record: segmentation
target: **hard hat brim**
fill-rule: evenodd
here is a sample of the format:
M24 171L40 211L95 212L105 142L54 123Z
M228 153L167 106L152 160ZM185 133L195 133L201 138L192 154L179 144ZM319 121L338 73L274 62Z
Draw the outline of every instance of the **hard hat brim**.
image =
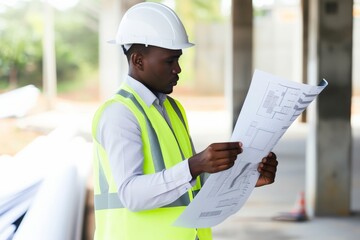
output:
M189 48L195 46L195 44L193 43L188 42L188 43L177 45L179 46L159 46L155 44L149 44L149 46L153 46L172 50L177 50ZM108 42L106 43L117 45L123 45L128 44L126 43L120 44L116 42L117 41L113 39L113 40L106 41ZM142 44L146 45L147 44L141 43L137 43L138 44ZM136 43L127 43L129 44L136 44Z

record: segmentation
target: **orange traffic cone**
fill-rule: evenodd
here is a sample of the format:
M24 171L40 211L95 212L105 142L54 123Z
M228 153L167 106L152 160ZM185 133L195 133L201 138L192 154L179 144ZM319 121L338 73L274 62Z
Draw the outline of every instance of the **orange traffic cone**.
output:
M298 222L307 221L308 219L307 212L306 214L305 199L304 192L300 192L300 193L296 202L293 208L290 212L286 213L280 213L280 215L272 218L275 220L280 221L291 221Z

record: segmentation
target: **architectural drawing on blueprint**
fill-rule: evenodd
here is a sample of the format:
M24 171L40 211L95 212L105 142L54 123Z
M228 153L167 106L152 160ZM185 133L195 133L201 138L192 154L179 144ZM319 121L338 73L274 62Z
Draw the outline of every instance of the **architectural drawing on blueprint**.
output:
M211 227L217 225L236 212L245 204L255 186L259 176L257 169L258 164L261 159L269 153L294 121L327 85L326 79L317 86L312 86L304 84L296 83L277 77L262 71L256 70L253 77L247 96L236 123L231 137L231 141L241 141L243 145L243 152L239 155L232 168L217 173L211 174L207 179L201 190L174 223L175 226L198 228Z
M289 121L293 118L297 111L295 109L298 103L302 96L302 92L301 89L287 86L277 83L273 83L269 82L269 83L264 96L263 101L259 108L257 112L258 115L264 117L271 119L276 119L282 121Z
M216 204L213 211L205 211L201 212L200 218L209 218L216 217L221 215L228 214L236 210L239 206L239 201L245 197L250 193L248 193L252 188L252 182L258 177L257 172L257 165L249 162L243 162L238 164L235 169L233 168L231 173L221 180L217 181L207 196L208 199L212 199L216 198L217 200Z
M283 84L277 83L273 83L269 82L268 86L263 99L262 103L259 107L257 114L260 116L265 117L270 119L274 119L282 121L288 121L293 122L306 108L316 97L319 94L316 92L304 92L299 88L287 86Z
M248 138L249 145L247 147L257 150L264 151L267 147L272 141L274 136L277 133L269 129L260 128L258 122L254 121L252 121L246 132L245 136Z
M225 196L225 195L234 191L238 191L241 190L246 192L248 184L249 184L251 178L257 170L256 169L256 165L254 165L248 162L244 162L244 163L239 164L232 169L231 170L228 175L220 175L223 176L227 176L221 180L219 179L215 182L217 183L208 194L208 197L216 197Z
M313 93L310 92L310 93L303 92L301 98L299 98L297 103L294 108L295 112L291 120L292 121L294 121L306 108L312 101L316 98L317 94Z

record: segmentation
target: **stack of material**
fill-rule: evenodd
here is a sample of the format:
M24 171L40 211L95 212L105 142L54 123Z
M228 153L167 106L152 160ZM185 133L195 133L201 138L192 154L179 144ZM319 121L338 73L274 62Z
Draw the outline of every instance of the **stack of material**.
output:
M77 130L68 127L56 129L47 136L39 137L13 157L4 158L0 159L0 240L19 239L55 240L60 239L81 239L87 180L90 172L92 152L91 145L78 135Z
M0 181L2 186L0 192L0 239L8 239L12 236L25 213L30 206L33 199L37 192L41 182L41 176L33 172L25 172L29 170L22 167L16 159L17 158L3 158L0 159Z
M33 85L28 85L2 94L0 94L0 118L13 117L23 117L35 106L37 101L40 94L40 90Z

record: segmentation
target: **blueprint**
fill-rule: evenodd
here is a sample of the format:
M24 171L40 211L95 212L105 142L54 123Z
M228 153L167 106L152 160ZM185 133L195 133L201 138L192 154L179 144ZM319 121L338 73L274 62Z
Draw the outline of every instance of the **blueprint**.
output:
M243 152L239 154L234 166L227 170L210 175L203 187L194 199L174 223L175 226L194 228L203 228L215 226L223 221L231 215L237 212L246 202L254 188L259 176L257 169L258 164L275 146L290 126L306 108L321 92L327 86L327 82L324 78L317 87L305 84L289 81L259 70L255 70L249 90L233 131L231 141L241 141L243 144Z

